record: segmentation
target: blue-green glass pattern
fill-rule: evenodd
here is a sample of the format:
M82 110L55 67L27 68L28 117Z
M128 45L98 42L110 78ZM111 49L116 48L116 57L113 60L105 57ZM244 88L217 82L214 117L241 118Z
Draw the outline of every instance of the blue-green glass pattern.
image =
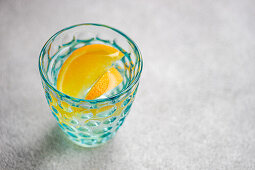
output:
M63 29L51 37L44 46L40 54L39 61L39 68L42 80L42 84L45 91L45 95L53 115L57 121L59 126L70 140L79 145L86 147L94 147L102 144L110 140L116 133L123 123L130 110L136 94L142 69L143 62L137 46L131 39L121 32L115 29L105 25L95 24L80 24ZM119 86L105 95L105 97L93 100L88 100L75 98L62 93L56 89L56 84L58 73L63 63L74 50L86 45L98 43L110 45L122 51L125 55L122 60L117 62L113 65L122 75L124 80Z

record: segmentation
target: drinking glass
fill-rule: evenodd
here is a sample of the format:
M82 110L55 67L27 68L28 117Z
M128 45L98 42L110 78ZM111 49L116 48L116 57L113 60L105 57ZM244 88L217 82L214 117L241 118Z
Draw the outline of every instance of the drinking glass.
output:
M129 112L134 101L139 83L140 76L142 71L143 61L139 50L136 44L127 35L116 29L106 25L89 23L85 23L68 27L54 34L45 44L40 52L39 61L39 70L46 98L51 111L59 126L70 140L79 145L85 147L94 147L105 143L111 139L122 125ZM81 47L90 44L106 44L118 49L125 55L121 60L116 62L113 66L122 74L123 79L122 83L113 90L105 97L92 100L79 99L65 94L61 92L56 88L57 78L60 68L73 51Z

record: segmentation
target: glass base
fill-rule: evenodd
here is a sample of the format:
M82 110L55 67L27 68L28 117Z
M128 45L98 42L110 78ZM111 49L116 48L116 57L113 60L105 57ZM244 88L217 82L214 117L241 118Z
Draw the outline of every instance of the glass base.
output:
M107 136L103 138L94 138L90 139L84 138L80 138L78 139L74 138L65 132L64 131L65 136L72 142L77 145L82 146L80 147L92 148L101 146L111 141L115 135L117 133L115 132L114 132Z

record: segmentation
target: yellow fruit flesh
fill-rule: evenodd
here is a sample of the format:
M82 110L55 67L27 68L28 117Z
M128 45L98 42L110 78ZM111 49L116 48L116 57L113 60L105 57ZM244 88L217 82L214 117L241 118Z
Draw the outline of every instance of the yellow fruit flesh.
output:
M57 89L66 94L70 96L80 98L84 98L87 90L94 84L95 84L91 89L86 98L87 99L93 99L100 96L107 91L112 89L118 85L122 80L122 76L120 79L120 74L117 70L109 69L114 62L122 58L125 55L118 50L112 47L106 45L100 44L91 44L93 45L88 45L80 48L74 51L64 63L61 68L58 76L57 83ZM103 85L102 88L99 86Z
M100 78L90 90L87 95L85 99L87 99L89 100L97 98L103 94L113 89L120 84L123 80L122 76L121 75L118 71L118 70L113 67L112 67Z

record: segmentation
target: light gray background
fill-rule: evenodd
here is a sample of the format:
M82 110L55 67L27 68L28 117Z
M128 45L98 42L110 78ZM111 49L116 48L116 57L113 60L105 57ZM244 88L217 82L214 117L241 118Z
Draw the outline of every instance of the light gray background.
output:
M179 1L175 0L100 1L96 0L86 1L74 1L68 0L56 1L0 0L0 152L0 169L54 169L58 170L103 169L139 169L182 169L225 169L234 170L255 169L255 30L255 0L212 1L194 0ZM84 149L69 142L61 132L52 116L46 103L41 84L38 69L38 55L43 45L52 34L65 27L82 22L90 22L103 23L118 28L135 40L140 48L144 59L144 68L138 93L130 114L114 140L104 146L93 149Z

